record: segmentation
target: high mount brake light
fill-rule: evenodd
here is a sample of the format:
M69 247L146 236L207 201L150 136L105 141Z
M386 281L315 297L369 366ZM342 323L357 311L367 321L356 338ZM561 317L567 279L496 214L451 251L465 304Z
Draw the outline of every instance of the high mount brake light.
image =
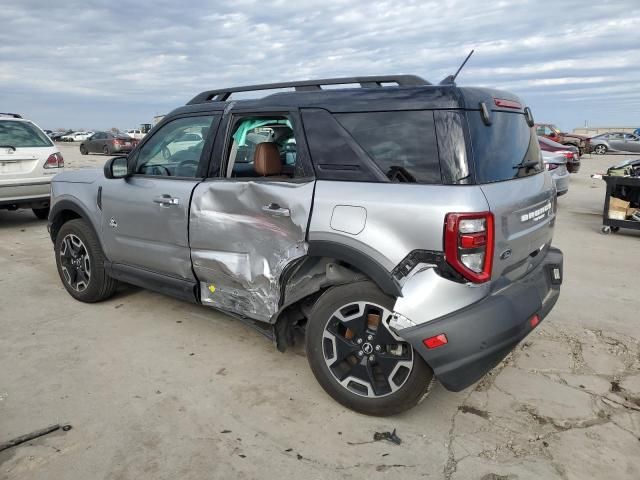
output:
M497 98L494 98L494 102L497 107L509 108L514 109L521 109L522 105L518 102L510 100Z
M60 168L64 167L64 160L61 154L59 153L54 153L49 156L46 161L44 165L44 168Z
M474 283L483 283L491 279L494 247L494 218L492 212L482 212L480 213L450 213L446 215L444 236L445 256L446 260L454 269L468 280Z

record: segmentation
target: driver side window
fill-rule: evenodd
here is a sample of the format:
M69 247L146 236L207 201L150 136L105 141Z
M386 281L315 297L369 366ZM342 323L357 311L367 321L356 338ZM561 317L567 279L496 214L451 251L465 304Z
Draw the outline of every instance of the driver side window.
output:
M146 175L158 176L195 178L200 164L203 147L208 137L214 116L195 116L176 119L166 124L160 129L144 144L139 153L136 162L135 173Z

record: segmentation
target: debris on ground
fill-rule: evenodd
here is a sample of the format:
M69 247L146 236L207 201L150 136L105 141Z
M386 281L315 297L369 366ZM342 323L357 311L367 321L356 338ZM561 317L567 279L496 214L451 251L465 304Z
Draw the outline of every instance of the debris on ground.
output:
M403 441L398 437L396 433L395 427L392 432L387 431L383 432L375 432L372 441L358 442L346 442L350 445L359 445L377 442L383 440L387 440L399 446Z
M65 425L55 424L32 432L15 438L6 442L0 444L0 451L8 449L26 442L43 436L58 430L68 431L72 428L71 425Z

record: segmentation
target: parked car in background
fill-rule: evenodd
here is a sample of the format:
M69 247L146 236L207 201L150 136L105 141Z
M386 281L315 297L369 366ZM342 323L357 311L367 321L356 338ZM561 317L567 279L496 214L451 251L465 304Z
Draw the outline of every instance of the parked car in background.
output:
M116 134L109 132L97 132L81 143L79 147L81 154L86 155L89 153L102 153L106 155L111 155L115 153L128 153L137 145L138 140L132 138L125 134Z
M50 136L50 138L54 141L61 141L62 137L74 133L74 131L72 130L65 130L67 131L57 132L53 132Z
M139 140L143 138L147 134L142 131L143 130L137 129L129 129L131 130L126 130L125 132L129 137L134 138Z
M94 132L77 131L66 135L64 135L59 139L62 141L72 142L77 141L81 141L85 140L91 136Z
M49 213L50 191L51 178L64 167L64 160L57 148L42 130L33 123L16 114L0 114L0 209L15 210L21 208L32 209L35 215L41 219L46 219Z
M539 137L545 137L563 145L571 145L578 148L580 156L590 151L589 137L582 135L568 133L560 131L554 124L535 124L536 132Z
M560 153L564 155L567 161L567 170L571 173L577 173L580 168L580 158L578 148L571 145L563 145L553 141L545 137L538 137L540 149L544 151L551 152Z
M610 132L604 134L598 135L591 138L591 148L593 153L601 155L610 152L616 153L621 152L640 153L640 136L633 134L618 132Z
M567 161L565 156L561 153L542 151L543 162L547 171L549 171L553 180L558 196L566 194L569 188L569 172L567 169Z

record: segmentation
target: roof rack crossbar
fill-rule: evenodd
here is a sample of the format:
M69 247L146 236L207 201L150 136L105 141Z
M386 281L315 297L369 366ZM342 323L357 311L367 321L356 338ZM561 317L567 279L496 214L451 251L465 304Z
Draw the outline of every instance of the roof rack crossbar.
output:
M16 118L21 118L23 117L19 114L13 113L8 113L0 112L0 116L6 116Z
M323 85L335 85L358 84L363 88L375 88L382 87L382 83L394 83L401 87L408 87L430 85L432 84L418 76L412 75L392 75L388 76L374 76L352 77L335 78L277 83L252 85L205 91L199 94L189 101L187 105L197 104L212 101L225 101L234 93L251 91L270 90L286 88L293 88L297 91L321 91Z

